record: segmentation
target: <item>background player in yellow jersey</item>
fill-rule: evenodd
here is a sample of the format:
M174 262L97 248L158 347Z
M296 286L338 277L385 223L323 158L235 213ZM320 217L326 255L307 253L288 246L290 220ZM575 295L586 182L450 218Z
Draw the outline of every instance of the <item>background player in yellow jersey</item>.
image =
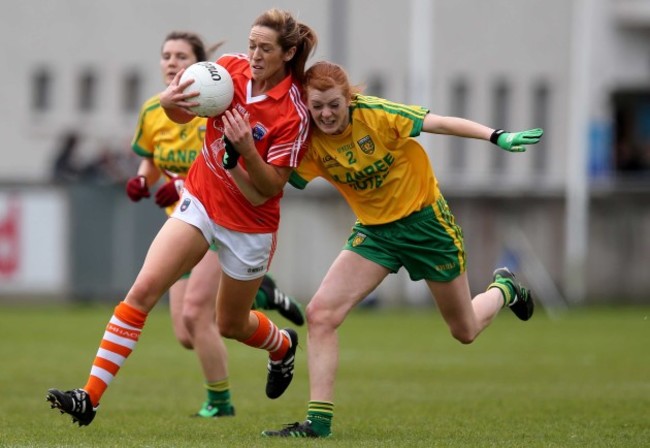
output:
M291 183L301 189L315 177L322 177L338 189L358 218L346 245L333 263L307 308L310 397L306 421L292 424L278 431L263 431L266 436L293 437L326 437L330 435L334 408L334 386L338 360L337 330L350 310L378 286L386 276L404 267L413 281L425 280L453 337L465 344L471 343L505 305L521 320L528 320L533 314L533 301L531 292L518 283L513 273L506 268L497 269L486 291L472 298L467 277L462 233L440 191L428 158L422 146L413 138L424 132L487 140L510 152L525 152L525 144L536 144L544 132L540 129L512 133L496 130L466 119L436 115L421 107L399 104L379 98L361 95L350 86L347 75L341 67L327 62L318 62L307 71L304 87L314 127L309 151L292 176Z
M215 303L220 277L220 262L213 247L189 274L185 275L170 288L170 308L174 333L183 347L196 350L204 375L208 397L196 416L215 417L233 415L234 411L230 398L227 364L227 351L216 324L215 315ZM159 95L154 95L143 104L132 145L134 152L143 157L136 176L127 182L127 194L134 201L150 197L149 186L153 186L164 175L165 182L157 189L154 197L156 204L166 209L168 215L172 213L183 188L184 178L194 160L201 150L205 133L206 119L198 117L185 124L177 124L168 119L160 104ZM163 78L167 86L179 71L198 61L203 61L221 45L217 44L208 50L199 36L193 33L176 31L167 35L163 43L160 64ZM279 290L272 279L266 275L256 297L255 309L275 309L297 325L303 325L304 319L300 305Z

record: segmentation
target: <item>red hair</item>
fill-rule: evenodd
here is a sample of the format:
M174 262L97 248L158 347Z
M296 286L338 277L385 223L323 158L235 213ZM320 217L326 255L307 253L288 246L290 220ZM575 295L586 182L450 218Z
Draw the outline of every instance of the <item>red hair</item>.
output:
M340 87L343 94L346 98L351 98L363 90L358 86L351 86L346 72L342 67L334 63L325 61L321 61L312 65L306 72L303 86L305 91L310 88L320 91L325 91L335 87Z

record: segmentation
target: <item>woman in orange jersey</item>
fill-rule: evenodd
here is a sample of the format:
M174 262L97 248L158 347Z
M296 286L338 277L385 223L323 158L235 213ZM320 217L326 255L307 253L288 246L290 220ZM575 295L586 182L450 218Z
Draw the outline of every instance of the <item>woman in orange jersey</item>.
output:
M231 109L220 116L207 119L206 133L201 152L190 168L179 203L152 243L139 274L124 300L117 306L104 334L87 382L83 388L65 391L50 389L47 397L52 406L68 414L82 426L93 421L101 397L125 360L134 348L150 311L169 288L204 257L211 244L215 244L222 268L216 306L217 324L222 335L269 352L266 394L269 398L278 398L291 383L298 337L293 329L280 329L262 313L250 309L273 256L279 220L279 203L284 185L304 154L309 128L309 115L301 96L301 84L307 60L318 40L312 29L296 20L289 12L272 9L260 15L250 28L248 54L223 55L217 62L228 70L233 78L235 92ZM197 104L191 100L196 93L183 93L192 80L179 84L183 70L180 70L160 97L160 102L169 118L179 124L190 123L196 116L187 108ZM225 152L224 136L232 143L230 157L224 168L223 159Z
M334 408L334 386L338 361L338 345L337 330L351 309L378 286L389 275L404 267L413 281L425 280L454 338L465 344L471 343L503 307L508 306L520 320L528 320L533 312L532 293L518 283L508 268L496 269L487 290L472 299L466 272L462 233L440 191L426 152L413 137L425 132L488 140L507 151L522 152L525 144L536 144L544 132L540 129L511 133L498 130L461 118L435 115L420 106L409 106L359 94L350 84L344 70L336 64L319 62L308 69L304 85L308 105L314 126L309 152L291 178L292 185L302 189L314 178L323 177L341 193L357 216L357 221L344 249L333 263L307 308L310 386L310 398L305 422L297 422L277 431L265 431L264 435L282 437L330 437Z
M221 269L215 246L211 245L210 249L192 271L183 275L169 290L170 310L174 332L181 345L189 349L194 349L200 362L205 380L207 398L196 415L202 417L216 417L233 415L227 365L227 351L216 324L215 315L215 301L218 289ZM206 119L197 117L185 124L180 125L169 120L160 105L160 99L158 93L143 103L132 145L134 152L142 157L137 175L127 182L126 191L129 198L136 202L150 197L149 186L154 186L163 175L165 181L157 190L154 197L155 203L171 214L180 197L186 176L192 163L200 153L206 128ZM160 67L165 84L169 85L179 71L198 61L205 61L222 43L217 44L207 50L202 40L197 34L183 31L175 31L167 34L161 49ZM300 304L277 288L273 279L266 274L256 295L254 309L275 309L297 325L303 325L304 319Z

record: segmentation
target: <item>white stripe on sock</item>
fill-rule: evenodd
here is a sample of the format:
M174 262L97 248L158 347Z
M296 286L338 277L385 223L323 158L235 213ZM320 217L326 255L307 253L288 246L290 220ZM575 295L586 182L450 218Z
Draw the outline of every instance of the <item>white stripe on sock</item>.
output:
M103 339L128 348L132 350L135 346L137 341L119 336L107 330L104 334Z
M105 359L121 367L126 358L123 356L111 351L99 347L97 354L98 357Z
M103 381L106 385L109 385L114 377L111 373L104 369L100 367L93 365L91 369L90 375L94 376L98 378Z

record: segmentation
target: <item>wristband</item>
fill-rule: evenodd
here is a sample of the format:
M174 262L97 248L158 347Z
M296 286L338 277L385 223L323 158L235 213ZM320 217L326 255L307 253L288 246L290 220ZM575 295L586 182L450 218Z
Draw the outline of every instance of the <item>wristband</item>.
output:
M502 129L496 129L491 135L489 141L497 146L498 139L500 135L506 133L504 132L507 132Z
M225 150L223 154L222 163L223 168L227 170L234 169L237 165L240 155L234 148L231 142L224 136L224 140Z

